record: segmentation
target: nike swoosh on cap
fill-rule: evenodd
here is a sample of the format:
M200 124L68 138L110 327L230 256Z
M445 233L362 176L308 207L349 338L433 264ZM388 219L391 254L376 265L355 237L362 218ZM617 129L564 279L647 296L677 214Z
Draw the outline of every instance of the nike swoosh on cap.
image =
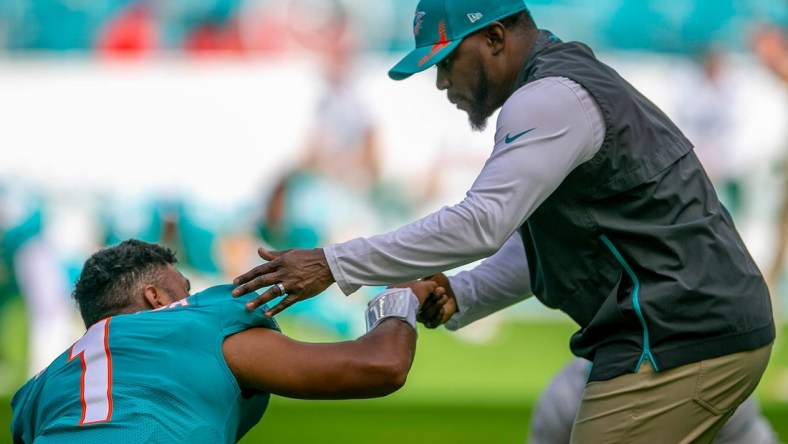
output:
M524 135L536 129L536 127L531 129L530 129L510 137L508 133L505 138L505 143L509 144L513 142Z

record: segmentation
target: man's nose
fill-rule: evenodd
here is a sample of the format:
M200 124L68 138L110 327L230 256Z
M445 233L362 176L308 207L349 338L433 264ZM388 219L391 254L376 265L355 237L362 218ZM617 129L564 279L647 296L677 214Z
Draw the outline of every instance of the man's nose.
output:
M442 91L445 90L450 86L450 82L447 75L446 76L445 70L438 66L436 80L436 88Z

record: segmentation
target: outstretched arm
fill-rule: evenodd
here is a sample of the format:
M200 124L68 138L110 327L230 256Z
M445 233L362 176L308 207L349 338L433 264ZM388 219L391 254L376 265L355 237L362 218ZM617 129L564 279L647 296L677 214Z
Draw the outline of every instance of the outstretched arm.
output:
M416 331L410 323L395 317L385 317L365 335L354 341L320 344L297 341L271 329L253 328L226 338L223 345L224 357L242 389L263 391L287 397L306 399L343 399L380 397L394 392L404 384L415 353ZM413 290L400 288L389 289L381 294L406 302L416 294L418 299L410 302L408 308L414 319L417 306L429 295L437 291L437 284L427 281Z

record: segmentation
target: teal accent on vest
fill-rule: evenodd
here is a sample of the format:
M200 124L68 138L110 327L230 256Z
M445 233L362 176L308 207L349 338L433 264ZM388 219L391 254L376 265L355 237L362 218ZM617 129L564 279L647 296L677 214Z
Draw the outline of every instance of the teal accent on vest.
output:
M605 235L601 235L601 239L614 255L634 283L632 294L632 298L635 311L643 329L643 351L634 369L635 372L638 372L644 359L649 359L654 367L655 371L659 371L658 366L652 354L650 349L649 332L648 327L643 314L639 299L640 283L635 273L610 240Z

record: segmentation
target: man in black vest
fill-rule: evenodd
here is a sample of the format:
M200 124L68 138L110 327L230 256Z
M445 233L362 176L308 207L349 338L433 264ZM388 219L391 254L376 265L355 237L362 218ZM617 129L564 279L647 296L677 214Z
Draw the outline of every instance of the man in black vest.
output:
M413 23L416 48L388 73L395 81L437 65L437 85L458 108L467 112L472 128L484 128L489 117L499 108L493 151L464 200L392 232L309 250L270 251L260 248L259 255L268 261L236 279L235 296L279 282L246 306L250 310L284 293L288 295L266 314L275 314L293 303L314 296L336 281L346 295L363 286L411 280L428 274L448 291L420 315L427 326L455 329L533 295L549 307L562 310L581 326L569 343L574 354L594 362L572 432L572 442L710 442L739 404L753 392L767 365L775 332L767 285L683 134L661 111L581 43L563 42L550 32L537 29L523 0L420 0ZM448 278L440 272L486 258L478 267Z

